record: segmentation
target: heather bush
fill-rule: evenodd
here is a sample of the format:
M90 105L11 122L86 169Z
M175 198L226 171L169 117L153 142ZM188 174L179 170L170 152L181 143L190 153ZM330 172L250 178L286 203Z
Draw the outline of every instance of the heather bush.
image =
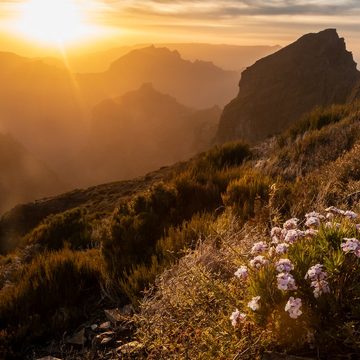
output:
M59 250L64 248L65 244L72 249L85 249L91 247L91 226L86 217L86 211L82 209L76 208L60 214L52 215L48 217L38 226L24 237L22 241L23 245L40 245L45 250Z
M270 189L273 183L273 181L267 176L255 171L249 171L238 179L233 181L229 184L225 194L223 196L223 201L225 205L231 207L242 220L245 221L255 216L255 211L256 201L265 204L268 202L269 198Z
M3 332L3 342L11 339L13 344L36 340L53 335L60 335L66 329L70 328L86 315L86 309L100 299L100 284L103 280L101 260L99 251L94 249L82 252L74 252L68 249L57 252L44 253L22 268L19 277L19 281L14 284L10 284L0 290L0 328Z

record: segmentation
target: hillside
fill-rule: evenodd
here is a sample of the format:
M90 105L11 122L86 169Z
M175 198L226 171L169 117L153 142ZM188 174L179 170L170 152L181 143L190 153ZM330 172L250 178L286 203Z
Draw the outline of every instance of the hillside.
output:
M292 44L258 61L243 72L239 85L240 89L238 96L225 107L220 123L217 136L217 141L222 142L237 139L244 139L254 142L280 132L295 122L304 114L319 106L325 106L345 103L352 93L359 78L359 74L351 53L346 50L344 39L340 38L335 29L329 29L318 33L305 35Z
M17 142L9 135L0 134L0 201L0 214L19 203L24 203L38 198L55 194L64 191L66 188L65 184L60 181L56 175L27 151L22 145Z
M93 184L120 179L127 179L144 174L165 165L170 165L178 161L185 160L197 153L209 148L212 139L214 138L221 113L221 109L217 107L201 110L196 110L185 106L177 102L175 98L158 92L151 84L144 84L137 90L127 93L120 97L103 101L94 108L88 146L83 157L90 160L89 173L83 172L82 176Z
M43 346L45 340L60 339L64 331L84 334L84 349L86 356L109 359L118 352L125 358L176 358L188 356L192 358L233 358L244 352L244 359L255 359L267 349L315 357L314 351L296 331L314 331L316 350L325 358L330 355L358 354L358 334L352 332L344 339L342 329L359 325L358 308L354 302L339 302L328 294L333 308L312 304L319 312L318 321L325 321L327 333L317 324L308 324L306 316L295 322L280 317L278 322L268 323L268 319L277 319L277 308L265 307L258 317L249 313L249 322L234 329L229 318L236 307L242 309L255 293L240 284L233 274L247 259L253 243L270 238L270 229L292 217L302 218L312 210L322 212L330 205L359 212L360 164L360 138L359 103L316 110L285 132L252 148L243 143L226 144L199 155L190 161L168 169L165 177L160 175L155 182L139 182L140 192L135 188L125 193L117 184L100 187L100 197L95 189L74 192L55 199L32 204L25 216L29 224L25 225L19 248L1 259L3 288L0 292L0 325L3 331L2 348L5 358L11 358L11 353L23 354L28 351L27 344L31 344L36 356L52 355L72 360L79 348L61 340L53 342L51 349ZM294 249L306 254L311 263L302 265L307 270L313 261L324 261L323 254L333 256L324 241L331 241L340 257L342 237L359 237L353 220L337 219L343 223L339 234L323 229L320 235ZM339 259L352 261L343 265L355 269L349 287L341 288L338 272L331 267L337 257L330 257L326 263L330 287L340 293L346 290L346 299L352 299L358 295L357 259L350 254ZM109 307L120 307L130 302L137 310L137 317L122 314L120 325L110 324L111 332L89 327L106 320L100 311ZM45 209L60 200L64 204L58 208L58 214L48 217L38 226L40 219L52 212ZM155 288L142 300L141 290L162 273ZM305 313L313 302L310 288L302 294ZM336 312L337 321L329 324L323 314ZM3 217L1 227L11 218L16 218L17 209ZM295 280L305 289L304 276L300 273ZM38 210L44 214L31 223L31 217ZM309 250L308 244L319 244L322 249ZM107 301L98 303L103 293ZM269 306L273 306L274 299L270 297ZM295 252L288 255L294 260ZM73 201L79 197L85 197L80 201Z
M107 98L119 96L128 91L137 89L144 83L152 83L158 91L171 95L186 106L197 108L211 107L215 105L222 106L228 102L234 95L234 86L238 80L239 74L234 71L225 71L210 62L200 61L191 62L183 59L178 51L170 51L169 49L150 46L132 51L113 62L108 70L102 73L94 74L79 74L77 78L83 90L87 100L91 103L95 103Z

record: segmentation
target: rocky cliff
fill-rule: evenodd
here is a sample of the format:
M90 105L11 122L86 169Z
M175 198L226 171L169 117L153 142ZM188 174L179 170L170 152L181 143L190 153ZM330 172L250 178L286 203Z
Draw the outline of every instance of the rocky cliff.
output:
M325 106L336 103L344 103L351 94L359 76L352 54L346 50L344 39L339 37L335 29L329 29L316 33L306 34L290 45L273 54L258 61L252 66L246 69L242 74L238 96L226 106L221 118L216 140L222 142L241 138L253 142L258 141L281 131L296 121L305 113L310 111L317 106Z

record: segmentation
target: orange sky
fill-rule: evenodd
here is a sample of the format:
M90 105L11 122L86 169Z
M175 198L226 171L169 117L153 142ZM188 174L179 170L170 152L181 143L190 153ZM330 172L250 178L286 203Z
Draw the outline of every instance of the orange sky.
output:
M247 45L286 45L305 33L318 31L328 27L337 28L341 36L345 37L348 49L354 52L355 57L360 59L360 1L354 0L239 0L198 1L180 0L176 1L158 0L47 0L46 4L53 2L53 6L59 6L59 2L75 6L81 18L81 36L75 41L66 40L63 45L68 51L104 49L111 47L139 43L178 42L199 42ZM44 21L35 20L39 27L35 33L31 22L33 16L46 17L47 9L41 10L42 14L24 17L24 11L29 12L26 3L46 1L44 0L9 0L0 2L0 50L17 52L29 56L35 56L54 53L59 46L51 39L51 31L42 30L41 26L52 26L54 20ZM30 20L29 31L18 31L25 19ZM69 34L73 33L64 19L64 27ZM62 18L56 17L57 26L61 25ZM35 37L50 37L47 42Z

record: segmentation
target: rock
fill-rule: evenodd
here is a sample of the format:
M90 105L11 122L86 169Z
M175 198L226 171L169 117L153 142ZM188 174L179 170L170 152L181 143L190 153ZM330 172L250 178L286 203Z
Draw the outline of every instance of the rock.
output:
M335 29L328 29L317 33L307 34L288 46L271 55L261 59L243 72L240 80L238 96L226 106L221 117L216 139L218 143L234 140L242 139L252 142L257 142L284 130L301 118L301 116L319 106L325 106L344 103L351 97L359 81L359 75L352 54L346 50L344 39L340 38Z
M85 334L85 329L83 329L81 330L73 335L73 336L67 339L66 342L69 344L79 345L83 346L84 345L86 341Z
M110 321L109 321L102 323L99 327L99 329L104 330L110 329L111 325Z
M96 324L91 325L90 327L92 331L96 331L98 329L98 325Z
M100 342L105 338L112 337L116 334L112 331L109 331L102 333L96 336L95 339L99 342Z
M107 318L113 325L117 325L119 323L123 320L121 313L120 313L119 309L115 308L117 309L104 310L104 312Z
M51 356L46 356L41 358L35 359L38 360L62 360L62 359Z
M131 354L142 350L144 346L144 345L140 343L137 341L133 341L120 346L115 351L119 354Z
M105 345L109 343L114 339L110 337L106 337L101 340L101 345Z

